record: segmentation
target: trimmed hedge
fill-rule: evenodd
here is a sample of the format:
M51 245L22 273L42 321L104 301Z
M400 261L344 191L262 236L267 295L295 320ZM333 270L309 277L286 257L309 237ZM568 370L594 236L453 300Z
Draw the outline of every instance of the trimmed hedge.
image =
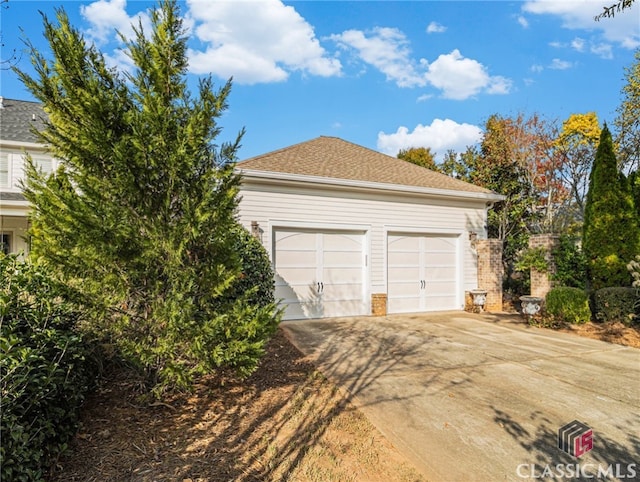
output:
M637 292L635 288L627 287L613 287L599 289L593 293L593 307L595 318L599 321L620 321L628 324L634 321L635 315L635 305L637 301Z
M28 262L21 262L17 257L0 254L0 387L2 400L0 457L2 464L0 475L2 480L21 481L42 480L50 464L64 449L77 430L78 410L91 383L92 375L86 360L86 345L75 327L80 318L80 312L65 299L64 288L53 281L43 269Z
M546 311L555 318L562 321L575 324L581 324L590 321L591 315L587 294L582 289L571 287L557 287L547 293L546 298Z

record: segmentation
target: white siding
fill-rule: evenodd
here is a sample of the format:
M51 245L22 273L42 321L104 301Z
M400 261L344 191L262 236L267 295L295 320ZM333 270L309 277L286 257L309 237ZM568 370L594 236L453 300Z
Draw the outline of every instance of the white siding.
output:
M5 184L0 178L0 188L6 192L21 192L20 182L25 178L25 152L28 152L32 157L35 163L40 166L45 173L49 173L57 167L56 161L50 156L42 152L34 150L26 150L2 147L1 150L2 163L6 163L6 167L8 171L7 176L7 181Z
M462 276L462 290L469 290L477 287L477 258L470 245L468 231L478 232L480 238L485 237L485 201L447 200L400 194L357 193L346 190L319 188L300 188L252 183L245 180L241 192L242 199L240 204L239 217L243 225L249 229L253 220L258 223L262 232L262 242L268 252L272 253L272 231L274 226L285 226L289 223L307 223L311 226L351 229L364 227L369 232L371 265L370 293L386 293L386 242L388 232L405 232L409 231L460 234L463 255Z

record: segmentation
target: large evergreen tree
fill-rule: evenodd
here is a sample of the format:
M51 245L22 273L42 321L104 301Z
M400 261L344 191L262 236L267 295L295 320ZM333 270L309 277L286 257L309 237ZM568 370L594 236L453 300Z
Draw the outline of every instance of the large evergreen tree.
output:
M611 134L606 124L602 131L591 173L585 208L585 214L583 234L583 250L587 259L587 275L590 288L594 290L606 287L631 286L631 278L626 266L640 251L640 234L637 217L627 181L619 171L617 163Z
M619 158L619 163L629 172L636 170L640 170L640 49L636 49L634 57L634 63L625 70L625 78L626 82L621 91L622 97L622 102L617 111L618 114L615 120L615 124L618 133L616 139L616 144L618 148Z
M192 376L225 364L246 372L255 368L266 338L274 331L278 319L273 304L252 305L248 297L230 297L226 295L240 276L236 214L239 180L232 170L242 132L231 142L213 143L222 131L217 121L226 108L231 82L216 90L210 77L200 81L197 97L190 94L186 84L186 40L176 1L163 0L152 13L152 32L143 32L141 25L135 29L135 39L127 41L127 51L135 66L133 74L120 74L106 66L104 56L72 27L64 10L58 10L55 24L44 16L44 33L54 57L50 62L31 45L31 56L36 75L18 72L25 85L43 105L49 119L39 137L61 163L59 171L47 180L30 165L24 193L33 205L31 237L33 255L55 268L62 279L75 288L82 301L90 304L95 314L88 327L116 346L121 353L145 371L155 386L187 383Z

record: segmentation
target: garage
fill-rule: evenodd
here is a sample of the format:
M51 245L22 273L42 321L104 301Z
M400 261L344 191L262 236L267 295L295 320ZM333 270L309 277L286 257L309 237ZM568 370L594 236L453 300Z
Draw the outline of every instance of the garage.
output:
M240 221L261 243L270 256L275 274L276 297L284 310L285 320L403 313L463 309L465 292L479 287L479 252L475 247L486 239L487 209L502 197L488 190L338 138L321 136L317 138L254 157L238 163L236 169L242 177L238 215Z
M459 309L459 260L458 235L402 233L389 233L387 245L388 309L389 313L402 313Z
M365 233L356 231L298 229L274 228L273 256L276 279L276 297L285 309L284 319L316 318L361 315L368 314L368 307L365 282L366 276Z

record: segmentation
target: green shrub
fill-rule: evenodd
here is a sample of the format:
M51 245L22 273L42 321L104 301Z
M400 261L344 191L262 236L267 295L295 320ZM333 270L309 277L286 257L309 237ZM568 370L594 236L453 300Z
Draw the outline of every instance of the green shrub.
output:
M572 287L558 287L551 290L546 296L546 311L555 318L568 323L585 323L589 321L591 317L591 311L589 307L588 298L587 294L581 289Z
M564 235L559 238L558 246L553 251L552 255L556 268L556 272L552 277L560 286L564 286L585 289L586 275L586 259L581 249L574 238L570 236Z
M627 266L633 280L632 285L636 291L636 298L634 306L635 312L635 321L640 323L640 255L637 255ZM640 191L640 175L638 181L639 187Z
M536 248L527 248L521 252L515 264L515 271L529 271L531 268L541 272L547 272L549 268L549 263L546 257L546 251L544 247L540 247Z
M247 302L251 305L264 307L275 303L275 286L274 275L268 254L258 239L240 225L234 232L235 237L234 250L239 255L241 266L241 275L224 294L224 301L232 301L243 296L247 296Z
M626 323L632 322L635 316L635 310L634 306L637 300L637 294L635 288L627 287L612 287L599 289L593 293L593 308L596 319L600 321L620 321Z
M42 480L48 465L63 451L76 430L79 407L90 384L92 370L88 370L86 345L75 327L80 318L79 310L66 300L64 288L54 282L42 268L27 262L21 262L15 256L0 255L0 386L2 402L0 459L2 460L1 480L23 481Z

